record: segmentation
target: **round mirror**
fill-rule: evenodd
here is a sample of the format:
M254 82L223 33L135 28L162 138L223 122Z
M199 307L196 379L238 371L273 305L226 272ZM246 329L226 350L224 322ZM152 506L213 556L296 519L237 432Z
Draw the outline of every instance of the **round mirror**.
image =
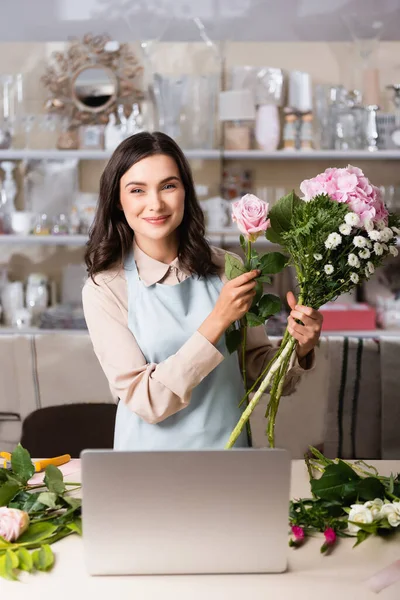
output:
M72 94L76 104L82 110L93 112L100 112L106 109L115 99L117 92L117 81L115 75L110 69L100 66L85 67L78 72L73 79L72 84Z

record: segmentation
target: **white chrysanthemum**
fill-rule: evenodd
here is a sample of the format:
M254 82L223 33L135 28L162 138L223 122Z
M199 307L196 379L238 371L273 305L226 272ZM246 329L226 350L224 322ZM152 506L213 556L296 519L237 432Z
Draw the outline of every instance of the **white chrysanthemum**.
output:
M394 226L391 227L391 228L393 232L397 235L400 235L400 229Z
M329 264L328 264L324 266L324 270L327 275L329 275L333 273L334 272L334 268L333 265Z
M313 255L315 260L318 261L322 260L323 258L322 254L316 253Z
M368 249L372 249L372 242L370 240L366 239L366 246Z
M365 260L366 259L370 258L371 253L370 253L369 249L365 248L361 250L360 249L359 256L360 258Z
M381 245L385 252L388 252L389 250L389 246L388 248L387 244L383 243Z
M365 275L366 279L369 279L370 277L370 273L368 269L369 268L365 268Z
M384 230L386 226L385 222L382 220L378 220L376 223L376 228L379 230Z
M370 274L373 274L375 272L375 268L372 262L370 260L367 264L367 267Z
M350 235L352 230L351 226L350 225L346 223L343 223L339 226L339 230L341 234L346 235Z
M366 245L366 241L364 237L360 236L355 236L353 240L354 247L355 246L360 248L364 248Z
M359 277L357 273L352 272L351 274L350 272L350 277L351 281L355 284L358 284L359 280Z
M369 232L368 231L368 235L371 240L375 241L379 241L381 238L381 232L377 231L378 230L373 230Z
M383 253L383 248L381 244L377 242L374 245L374 253L378 256L382 255Z
M386 227L380 232L381 236L380 237L380 241L385 242L387 242L394 237L393 232L390 228Z
M372 231L374 229L374 225L372 220L369 219L364 222L364 229L368 232Z
M360 262L358 258L355 254L352 253L348 255L348 263L349 265L357 268L360 266Z
M396 247L396 246L391 245L390 247L389 245L389 250L390 254L391 254L395 257L397 257L399 253L397 248Z
M360 220L359 216L355 213L354 212L350 212L346 214L345 219L346 224L347 224L353 227L358 227L356 226L360 225Z
M330 234L329 235L325 242L325 247L328 249L333 249L340 245L342 241L342 236L335 232Z

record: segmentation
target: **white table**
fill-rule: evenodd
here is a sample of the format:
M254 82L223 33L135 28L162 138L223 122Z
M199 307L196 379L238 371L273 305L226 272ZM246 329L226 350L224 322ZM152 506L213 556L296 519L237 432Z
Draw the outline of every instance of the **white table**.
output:
M353 540L339 540L338 545L329 556L320 555L321 537L310 539L302 548L295 550L288 548L289 568L285 574L253 575L223 575L100 577L91 577L86 574L83 559L83 545L80 537L73 535L52 546L56 556L55 568L49 573L21 576L21 583L0 580L0 598L15 600L79 599L110 600L307 600L315 599L330 600L366 600L377 598L384 600L400 600L400 582L381 592L378 596L370 591L365 584L366 579L380 569L400 558L400 531L399 537L389 542L379 538L368 539L356 549L352 549ZM306 468L303 461L292 461L292 498L305 497L310 495ZM383 475L400 472L400 461L371 461ZM66 476L66 480L78 481L80 476L79 465L77 461L77 471ZM106 494L107 481L105 477L104 485Z

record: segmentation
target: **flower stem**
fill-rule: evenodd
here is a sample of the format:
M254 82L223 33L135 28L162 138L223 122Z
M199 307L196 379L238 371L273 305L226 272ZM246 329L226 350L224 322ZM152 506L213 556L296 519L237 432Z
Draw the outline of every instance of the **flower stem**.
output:
M261 383L259 388L250 401L241 416L237 424L232 432L228 441L225 447L227 449L232 448L240 435L247 421L251 415L271 381L285 359L290 348L288 344L286 347L281 350L275 357L272 365L263 381Z
M286 344L285 350L287 350L285 357L277 374L274 389L271 393L270 402L271 408L268 415L268 423L267 432L269 444L271 448L275 448L275 422L280 400L282 393L287 372L290 362L292 356L295 351L296 341L293 337Z

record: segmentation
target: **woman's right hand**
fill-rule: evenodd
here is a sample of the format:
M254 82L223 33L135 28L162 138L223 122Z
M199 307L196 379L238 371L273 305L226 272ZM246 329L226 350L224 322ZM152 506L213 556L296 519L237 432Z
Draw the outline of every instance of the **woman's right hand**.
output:
M232 280L228 281L223 287L213 310L199 328L198 331L212 343L215 344L227 328L234 322L241 319L248 311L250 308L256 293L255 289L256 283L255 279L259 276L260 271L255 270L245 273Z
M223 323L226 328L234 322L241 319L247 313L250 308L256 293L255 289L256 283L255 279L259 276L260 271L256 270L252 270L241 275L227 282L223 287L212 313L218 319Z

